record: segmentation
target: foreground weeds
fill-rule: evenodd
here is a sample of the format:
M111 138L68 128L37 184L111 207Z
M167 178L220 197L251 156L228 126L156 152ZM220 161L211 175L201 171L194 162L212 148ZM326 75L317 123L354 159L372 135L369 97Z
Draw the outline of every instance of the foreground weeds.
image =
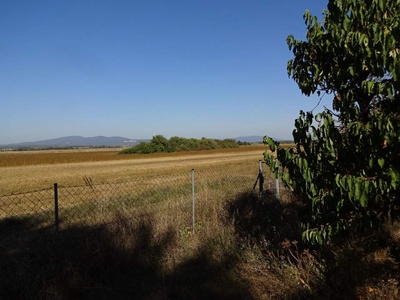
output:
M243 194L225 203L218 202L216 198L204 193L204 204L198 211L200 221L196 226L195 234L188 228L181 228L154 216L128 218L121 213L115 213L108 224L71 226L62 230L56 235L53 228L37 228L28 217L17 219L4 219L0 224L0 299L400 299L399 288L399 225L390 225L379 233L366 233L362 236L342 238L333 245L317 248L309 248L300 241L301 204L292 199L282 202L267 194L261 199L251 194Z
M311 248L300 241L300 226L302 211L302 205L294 199L283 202L276 200L273 195L267 194L263 199L250 195L243 195L239 197L228 206L229 215L234 226L238 240L246 244L246 255L241 261L241 275L250 278L254 298L259 299L400 299L400 275L399 268L400 256L400 226L396 224L387 225L381 232L377 233L366 232L362 235L341 238L329 245Z
M185 250L177 243L181 238L178 232L170 228L160 231L155 230L155 220L150 219L136 220L128 220L121 216L116 216L116 220L112 224L89 228L85 227L70 228L60 232L56 237L50 228L25 232L29 220L10 220L0 224L2 242L0 262L1 271L0 280L0 299L7 299L219 299L235 299L250 298L246 288L234 273L235 259L229 240L224 246L224 237L212 242L206 240L192 248L187 244ZM186 240L193 238L185 236ZM17 239L18 230L21 231Z

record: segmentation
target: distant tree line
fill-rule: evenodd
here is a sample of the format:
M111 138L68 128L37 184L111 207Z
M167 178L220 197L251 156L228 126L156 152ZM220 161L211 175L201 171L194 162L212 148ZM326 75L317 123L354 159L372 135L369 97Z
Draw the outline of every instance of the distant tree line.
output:
M242 141L237 141L237 144L240 146L252 145L253 144L248 142Z
M191 151L208 150L217 149L236 148L240 145L244 145L244 142L240 143L233 139L226 139L222 140L205 138L204 137L200 139L179 137L175 136L168 139L161 135L155 135L150 142L142 142L135 146L124 149L119 153L124 154L132 154L136 153L145 154L155 153L170 152Z

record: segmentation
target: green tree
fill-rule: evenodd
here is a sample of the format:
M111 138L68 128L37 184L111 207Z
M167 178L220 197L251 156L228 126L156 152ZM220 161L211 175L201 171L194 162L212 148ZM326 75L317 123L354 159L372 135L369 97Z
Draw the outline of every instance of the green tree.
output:
M169 146L171 152L182 151L186 150L184 147L185 139L177 136L174 136L170 138L168 142Z
M168 139L167 139L162 135L155 135L154 137L153 135L151 142L150 140L150 144L154 150L154 152L170 152L169 149L169 144Z
M295 56L287 64L288 75L295 80L303 94L333 95L333 110L326 109L318 114L300 112L300 116L295 122L295 129L292 134L297 148L285 150L280 148L278 143L268 137L264 137L264 143L268 144L273 153L265 152L264 156L271 168L298 197L304 201L308 214L304 226L303 238L313 243L324 243L339 232L359 230L363 228L376 228L386 220L399 218L400 176L400 15L400 0L331 0L323 13L324 17L322 24L308 11L303 15L307 29L306 41L296 40L291 34L287 39L288 46ZM278 156L279 168L275 170L274 155Z

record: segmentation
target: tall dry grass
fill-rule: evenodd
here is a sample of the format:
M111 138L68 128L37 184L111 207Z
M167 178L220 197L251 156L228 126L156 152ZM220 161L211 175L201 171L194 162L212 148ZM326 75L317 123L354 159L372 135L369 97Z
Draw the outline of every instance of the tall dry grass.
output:
M253 174L237 175L236 180L228 180L223 174L205 169L196 173L196 221L194 231L191 225L191 181L182 181L182 175L164 178L156 178L134 185L142 191L125 199L121 193L112 192L103 185L93 185L74 187L70 207L64 207L70 218L60 212L61 225L59 234L55 235L52 223L37 223L37 215L21 214L1 219L0 224L0 267L2 271L0 278L0 298L15 299L133 299L214 299L237 299L250 294L246 287L235 275L234 267L240 250L235 244L233 227L226 226L225 215L221 214L230 196L249 189L254 180ZM82 209L82 203L78 201L78 195L84 195L82 199L86 206L90 202L89 209ZM128 200L124 205L115 205L117 201ZM71 194L60 192L60 199ZM133 196L135 201L129 203Z
M197 223L195 235L186 224L186 214L178 210L169 214L160 214L156 211L149 214L133 217L121 211L113 212L109 223L93 224L78 223L62 228L57 236L52 228L30 226L30 217L0 221L0 269L0 298L7 299L244 299L399 299L399 260L398 227L390 226L380 234L344 238L335 244L319 248L310 248L299 240L302 205L293 198L278 202L271 194L266 193L264 199L250 193L240 193L227 198L205 186L197 192L201 204L196 208L201 222Z

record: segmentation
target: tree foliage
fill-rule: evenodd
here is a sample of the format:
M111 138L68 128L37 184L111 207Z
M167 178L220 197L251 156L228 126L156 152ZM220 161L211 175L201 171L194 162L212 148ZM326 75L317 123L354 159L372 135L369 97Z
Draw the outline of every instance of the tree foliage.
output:
M136 153L143 154L158 153L173 152L203 150L219 149L228 148L235 148L239 147L238 143L232 139L227 139L221 140L204 138L200 139L190 138L189 139L175 136L168 139L161 135L157 135L152 137L151 141L147 143L143 142L135 146L125 149L120 152L122 154L131 154Z
M296 119L293 134L296 148L285 150L280 148L278 143L268 137L264 137L264 143L268 144L273 153L265 152L264 156L271 168L298 197L304 201L307 211L307 219L304 224L303 239L313 243L324 243L340 232L358 230L365 228L376 228L387 219L399 219L400 174L400 0L331 0L323 13L324 17L322 24L308 11L303 15L307 29L306 41L297 40L292 36L287 37L287 43L294 56L287 64L288 75L296 81L302 93L308 96L315 93L333 95L333 110L326 109L318 114L300 112L300 117ZM275 154L281 167L275 169Z

